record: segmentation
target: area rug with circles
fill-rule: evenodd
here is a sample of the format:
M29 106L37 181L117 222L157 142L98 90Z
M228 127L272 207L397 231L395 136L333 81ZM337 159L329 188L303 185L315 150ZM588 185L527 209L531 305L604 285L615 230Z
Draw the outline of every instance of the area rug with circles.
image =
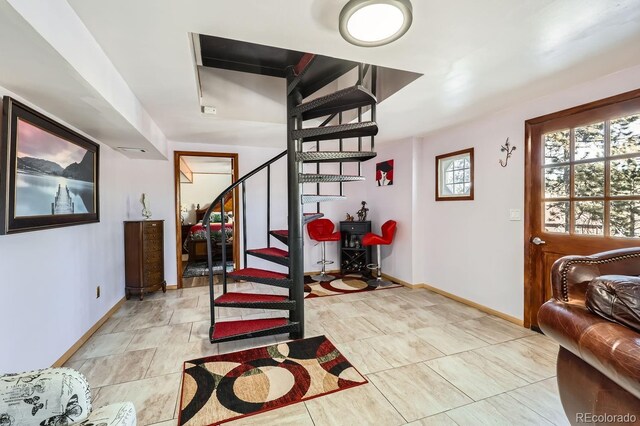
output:
M310 298L341 295L346 294L351 294L361 292L375 291L394 288L402 287L402 285L395 283L389 286L383 287L376 287L368 286L367 281L368 279L359 274L349 274L345 275L333 274L336 278L331 281L325 282L319 282L315 281L309 276L305 276L305 284L304 289L305 295L305 299Z
M268 346L186 361L184 367L180 406L179 425L215 425L239 418L260 413L367 383L365 377L361 375L324 335L311 338L275 344Z

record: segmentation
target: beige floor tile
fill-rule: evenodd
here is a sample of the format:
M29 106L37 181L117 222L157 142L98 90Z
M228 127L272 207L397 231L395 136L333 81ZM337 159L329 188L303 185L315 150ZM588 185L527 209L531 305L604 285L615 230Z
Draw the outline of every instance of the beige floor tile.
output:
M463 304L455 302L456 303L444 303L424 308L426 310L446 318L448 322L459 322L471 319L487 316L487 314L479 310Z
M304 403L299 403L287 406L263 413L246 417L226 423L226 425L235 426L266 426L270 425L277 426L313 426L314 424Z
M156 348L144 350L127 352L120 354L88 359L79 370L87 378L91 387L94 388L143 379L145 375L156 350Z
M182 372L184 362L189 360L217 354L218 352L217 345L205 340L193 342L174 344L166 344L158 347L145 377L152 377L164 375L172 373Z
M368 315L374 315L378 314L378 310L372 307L364 301L360 300L354 301L343 301L335 303L329 306L329 310L339 319L353 318ZM344 300L342 296L339 296L340 300Z
M365 340L381 357L394 367L398 367L432 359L445 355L432 346L427 342L411 332L405 332L403 333L397 333L370 338Z
M173 419L175 405L178 397L181 379L181 374L171 374L137 381L103 387L101 388L99 393L93 404L97 407L117 402L130 401L134 404L137 412L137 422L140 426L167 421Z
M191 332L189 338L189 342L193 342L203 340L209 340L210 336L209 337L209 332L211 324L210 320L206 320L204 321L200 321L192 323Z
M380 335L382 332L362 317L357 319L331 320L322 322L322 326L333 338L333 343L343 343L352 341L365 339L371 337Z
M400 332L407 332L412 330L411 324L409 324L401 319L397 319L395 313L380 312L373 314L368 314L361 317L366 320L384 333L389 334Z
M218 343L218 350L220 354L230 353L247 349L255 348L274 344L278 342L288 341L289 337L287 333L282 335L270 336L266 336L247 339L224 342Z
M72 356L71 361L77 361L77 360L123 353L135 334L132 330L128 332L124 332L100 335L94 335Z
M210 313L209 307L200 307L192 309L177 309L173 311L173 315L169 324L173 325L183 323L188 323L202 321L206 320L211 318Z
M115 317L111 316L96 332L95 335L99 335L113 333L115 328L121 320L123 318L119 317Z
M552 425L548 421L520 403L509 395L505 394L501 394L472 404L449 411L447 415L460 425L502 425L506 426L521 425L541 426Z
M409 310L394 313L394 317L405 324L411 329L415 329L446 324L450 321L443 316L431 311L426 308L414 308Z
M186 323L184 324L170 325L157 327L153 327L140 330L137 330L135 335L126 350L131 351L160 347L166 344L170 344L185 343L189 341L189 336L191 332L191 323Z
M524 338L478 349L474 351L489 360L500 365L507 370L531 383L535 382L555 376L556 372L556 359L554 354L546 348L542 346L535 346L529 342L523 341L531 338Z
M86 361L86 359L71 360L70 358L64 365L64 367L69 368L76 370L79 370Z
M433 415L471 402L473 401L424 364L418 363L373 374L368 376L370 380L402 415L409 422Z
M313 421L316 426L325 425L344 425L348 426L359 425L391 426L404 424L405 422L397 411L373 385L370 383L306 401L305 403Z
M178 420L176 419L171 419L173 420L169 420L158 423L155 423L148 426L177 426Z
M371 345L365 341L360 340L335 345L336 347L346 358L360 373L365 375L385 370L392 368L391 364L384 359L381 355L377 353Z
M446 297L426 289L410 289L409 291L398 293L398 296L412 302L421 303L419 304L423 307L446 303L454 303L455 301Z
M423 328L413 330L413 333L419 336L440 351L448 355L478 348L489 345L484 341L479 339L465 332L463 328L455 324L447 324L443 325Z
M425 362L431 368L467 395L476 401L514 389L528 384L528 382L504 369L499 365L475 353L469 352L461 353Z
M407 426L458 426L446 413L443 413L417 420L408 424Z
M459 323L460 326L465 327L467 332L491 344L499 343L523 337L535 335L535 332L493 316L487 316L482 318L472 319Z
M556 425L561 426L570 424L566 416L560 400L558 389L557 381L555 377L508 392L508 394L521 403Z
M364 302L370 306L376 311L380 313L384 312L391 313L419 307L415 302L409 301L396 295L392 295L387 297L381 298L373 298L369 299ZM380 290L383 291L393 291L391 290Z
M170 309L160 309L125 317L121 319L117 326L114 328L114 332L119 332L144 329L152 327L157 327L167 325L171 319L174 311Z

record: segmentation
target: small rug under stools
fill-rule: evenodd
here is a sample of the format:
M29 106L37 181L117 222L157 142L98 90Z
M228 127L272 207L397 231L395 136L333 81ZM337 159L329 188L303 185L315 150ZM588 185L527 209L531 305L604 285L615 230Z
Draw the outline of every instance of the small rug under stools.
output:
M395 283L385 287L372 287L367 284L367 279L358 274L341 275L335 274L331 274L337 277L333 280L328 282L319 282L315 281L309 276L305 276L305 284L304 289L305 295L305 299L309 298L340 295L395 288L403 286Z
M218 424L245 416L256 414L367 383L367 381L346 359L325 336L309 338L226 354L212 356L184 362L184 366L179 425L203 425Z

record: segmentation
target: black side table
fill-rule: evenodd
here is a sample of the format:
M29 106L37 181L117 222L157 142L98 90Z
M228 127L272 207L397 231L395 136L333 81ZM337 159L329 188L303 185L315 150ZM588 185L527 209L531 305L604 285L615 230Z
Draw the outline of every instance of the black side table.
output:
M367 276L370 272L367 268L367 264L371 264L372 253L371 246L362 246L362 240L363 236L371 231L371 221L340 221L341 238L340 247L340 266L342 274L353 273L360 273Z

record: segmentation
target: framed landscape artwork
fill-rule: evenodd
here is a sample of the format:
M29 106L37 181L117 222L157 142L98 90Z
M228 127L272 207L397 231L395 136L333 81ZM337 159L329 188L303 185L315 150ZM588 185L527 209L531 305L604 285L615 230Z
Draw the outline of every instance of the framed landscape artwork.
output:
M0 162L2 170L0 178L0 192L3 202L0 211L0 233L3 234L90 223L99 221L99 145L9 97L4 97Z

